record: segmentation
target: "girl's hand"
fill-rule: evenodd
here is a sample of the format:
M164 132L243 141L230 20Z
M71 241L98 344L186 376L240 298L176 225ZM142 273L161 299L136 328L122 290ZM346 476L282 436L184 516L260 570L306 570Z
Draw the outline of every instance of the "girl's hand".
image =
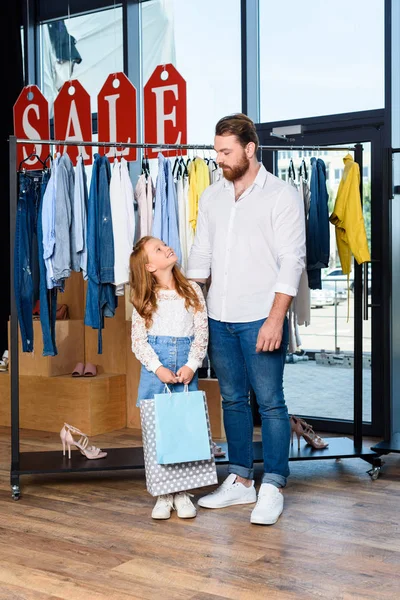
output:
M155 373L160 380L162 382L167 384L169 383L174 384L172 383L177 383L180 381L179 380L175 373L174 373L169 369L163 366L160 366L156 371Z
M177 371L178 382L185 384L189 384L193 378L194 374L193 370L187 366L186 365L182 367Z

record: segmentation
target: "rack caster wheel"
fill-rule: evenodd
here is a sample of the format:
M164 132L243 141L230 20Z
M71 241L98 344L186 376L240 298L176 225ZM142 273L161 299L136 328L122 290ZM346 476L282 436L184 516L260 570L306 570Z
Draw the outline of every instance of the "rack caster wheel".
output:
M18 485L13 485L12 488L12 499L15 500L19 500L20 498L20 489Z
M367 471L367 472L370 476L372 480L377 480L380 474L381 468L381 467L376 466Z

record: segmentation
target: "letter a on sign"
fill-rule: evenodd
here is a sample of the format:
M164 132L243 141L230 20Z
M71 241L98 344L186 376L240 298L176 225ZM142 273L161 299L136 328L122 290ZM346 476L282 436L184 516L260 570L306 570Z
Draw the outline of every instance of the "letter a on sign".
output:
M144 126L146 143L173 144L187 144L187 113L186 82L172 64L157 66L144 88L144 112L145 122ZM174 156L178 154L177 150L162 150L164 156ZM159 154L157 150L150 150L148 154L149 158L154 158Z
M98 96L98 140L102 142L121 142L136 143L137 137L137 124L136 89L124 73L120 72L109 75ZM137 154L136 148L122 147L118 151L118 155L122 156L128 161L132 161L136 160ZM99 147L99 154L105 154L111 160L115 155L115 148L111 147Z
M73 141L75 140L92 141L92 135L90 96L80 83L77 79L65 82L54 102L54 125L55 139ZM84 164L88 165L92 163L92 146L74 146L66 145L56 148L61 154L66 151L74 165L81 152Z
M50 140L49 112L48 102L36 85L30 85L23 88L13 108L14 128L14 135L18 138L23 139ZM44 163L49 156L49 145L35 144L27 144L17 144L17 166L24 160L23 167L28 170L42 169L44 167L40 161L41 159ZM32 153L32 157L26 160Z

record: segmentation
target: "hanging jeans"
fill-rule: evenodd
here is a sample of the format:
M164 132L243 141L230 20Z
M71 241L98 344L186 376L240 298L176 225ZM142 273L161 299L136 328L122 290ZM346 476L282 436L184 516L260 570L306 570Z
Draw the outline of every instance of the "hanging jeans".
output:
M244 478L253 479L253 418L250 402L250 386L254 390L262 422L261 428L264 466L263 483L269 483L278 487L284 487L289 473L290 422L283 392L283 374L288 342L288 320L284 322L282 342L279 349L271 352L255 352L258 333L265 319L252 322L236 323L228 323L215 320L209 318L209 350L210 360L219 382L222 398L223 414L230 462L228 471Z
M49 172L32 171L19 174L19 194L17 208L14 254L14 287L17 311L22 341L23 352L32 352L34 348L33 319L32 314L35 302L39 297L40 303L40 317L43 340L43 356L53 356L57 354L55 339L55 326L57 302L57 290L47 290L46 281L46 269L43 256L43 239L41 214L43 197L49 178Z

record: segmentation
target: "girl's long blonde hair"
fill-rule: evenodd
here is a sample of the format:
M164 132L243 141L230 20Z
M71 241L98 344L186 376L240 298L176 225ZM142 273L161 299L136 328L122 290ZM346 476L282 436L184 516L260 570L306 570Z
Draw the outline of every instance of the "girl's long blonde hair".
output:
M146 265L149 261L144 247L147 242L155 238L151 236L143 236L136 244L130 256L130 300L133 305L141 317L145 320L146 328L149 328L152 324L152 317L157 308L157 293L160 288L154 275L146 269ZM201 310L202 306L194 289L188 280L182 273L177 265L174 265L172 272L174 278L176 291L185 301L185 308L188 310L190 306L196 311Z

